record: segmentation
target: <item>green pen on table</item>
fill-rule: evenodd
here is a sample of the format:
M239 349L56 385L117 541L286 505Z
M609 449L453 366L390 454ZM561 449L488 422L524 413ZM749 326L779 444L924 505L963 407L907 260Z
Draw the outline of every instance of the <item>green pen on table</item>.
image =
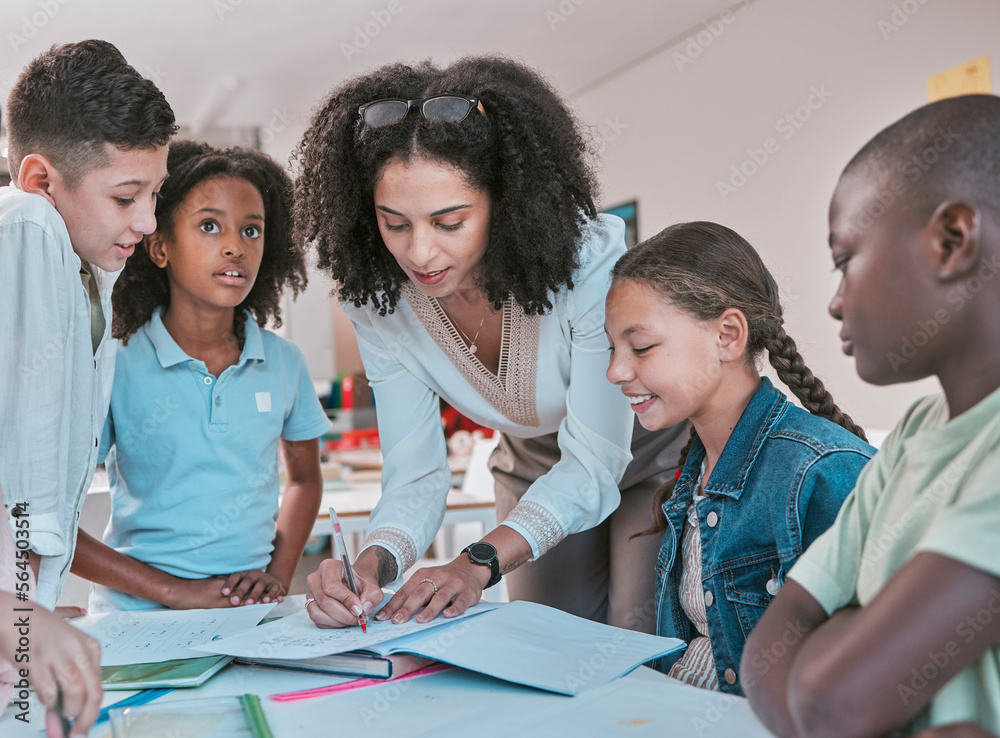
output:
M329 512L335 546L344 566L347 583L352 593L358 596L360 595L355 581L349 556L343 536L339 519L333 507L331 505ZM365 634L367 631L367 619L363 612L358 617L358 623Z

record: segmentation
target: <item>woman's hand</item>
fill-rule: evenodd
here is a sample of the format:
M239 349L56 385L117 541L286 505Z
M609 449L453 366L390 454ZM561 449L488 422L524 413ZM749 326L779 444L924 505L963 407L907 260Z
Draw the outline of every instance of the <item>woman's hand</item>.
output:
M405 622L416 613L416 622L423 623L432 620L442 613L446 618L455 617L479 602L484 588L490 577L490 568L472 563L466 555L462 554L457 559L443 566L418 569L376 616L377 621L391 619L395 623Z
M378 582L376 573L361 567L361 556L358 564L353 568L354 580L359 589L359 595L353 594L347 584L343 562L338 559L327 559L322 561L318 570L307 577L308 588L306 609L314 623L321 628L337 628L357 625L361 613L368 614L382 602L383 594Z
M281 602L287 592L279 579L269 573L256 569L232 573L226 580L221 590L221 594L229 597L230 605L250 605L256 603Z

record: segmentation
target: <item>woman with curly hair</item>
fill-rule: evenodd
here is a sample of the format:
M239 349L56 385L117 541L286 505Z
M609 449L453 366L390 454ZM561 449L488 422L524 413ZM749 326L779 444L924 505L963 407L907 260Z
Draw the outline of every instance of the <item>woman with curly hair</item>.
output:
M262 327L270 320L280 325L280 297L287 287L297 294L306 284L304 252L291 237L291 184L282 168L262 153L240 148L217 150L204 143L173 142L167 161L169 173L156 207L157 227L127 263L113 293L113 335L121 341L102 448L111 483L112 515L102 543L81 531L72 571L94 582L91 610L218 607L280 600L286 592L317 514L322 491L318 437L329 428L299 348ZM280 440L289 479L279 511L277 454Z
M629 537L649 526L652 493L675 467L682 428L634 439L628 402L604 381L608 343L602 326L610 269L625 251L623 222L596 212L596 181L587 159L587 145L565 103L535 71L500 57L468 57L447 66L393 64L354 79L333 91L316 113L298 149L297 222L301 238L314 244L352 323L375 396L383 455L383 490L354 570L360 575L360 598L344 586L342 564L327 559L309 579L309 613L318 626L348 626L382 599L380 588L407 570L432 540L442 520L451 479L438 409L439 396L476 422L502 432L490 465L495 482L499 526L447 565L417 570L375 618L399 622L457 616L479 600L483 590L506 576L511 598L542 602L581 616L650 632L656 543Z

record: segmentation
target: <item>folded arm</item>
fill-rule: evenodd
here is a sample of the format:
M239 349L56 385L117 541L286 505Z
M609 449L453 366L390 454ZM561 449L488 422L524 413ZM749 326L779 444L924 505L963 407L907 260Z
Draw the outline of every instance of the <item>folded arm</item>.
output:
M983 610L1000 612L999 579L987 573L940 554L920 552L904 565L866 607L841 610L828 620L818 602L791 579L769 608L747 642L743 657L744 685L754 709L769 728L780 736L878 736L906 725L923 710L944 685L1000 641L1000 618L976 619ZM775 649L791 626L799 636L787 649ZM913 684L913 670L923 677L918 685ZM771 653L771 661L761 655Z

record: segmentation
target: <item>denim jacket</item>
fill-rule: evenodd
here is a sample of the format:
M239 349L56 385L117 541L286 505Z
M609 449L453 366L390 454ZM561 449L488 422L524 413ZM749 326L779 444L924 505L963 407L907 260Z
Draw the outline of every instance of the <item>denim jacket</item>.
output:
M832 524L843 502L875 449L838 425L814 415L790 403L765 377L738 421L704 489L709 497L698 504L703 584L710 641L721 691L742 695L739 665L746 639L781 586L789 569L815 538ZM679 596L682 533L705 451L700 439L695 439L671 498L661 506L668 522L656 568L657 634L689 641L698 635L681 607ZM675 657L662 659L658 667L667 672Z

